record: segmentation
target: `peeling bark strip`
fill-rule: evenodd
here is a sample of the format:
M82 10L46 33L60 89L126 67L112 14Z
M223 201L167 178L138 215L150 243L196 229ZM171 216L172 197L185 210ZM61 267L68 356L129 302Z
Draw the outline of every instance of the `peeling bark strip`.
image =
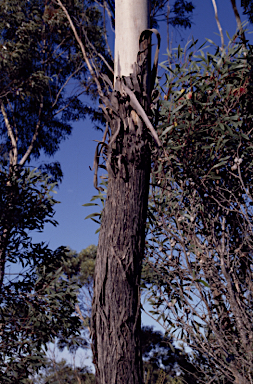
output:
M146 91L146 83L147 53L138 55L138 64L134 64L134 73L127 77L116 80L115 89L108 97L101 97L104 105L105 116L111 127L111 139L108 145L108 154L107 166L109 177L107 198L103 214L98 247L94 283L94 293L91 324L91 334L93 342L93 354L96 367L96 378L98 384L143 384L140 334L141 328L140 299L140 281L142 260L144 254L145 232L149 187L150 169L150 143L151 137L147 128L133 107L131 101L131 96L124 91L124 86L131 90L146 113L150 107L149 96ZM146 52L150 49L150 42L147 46Z

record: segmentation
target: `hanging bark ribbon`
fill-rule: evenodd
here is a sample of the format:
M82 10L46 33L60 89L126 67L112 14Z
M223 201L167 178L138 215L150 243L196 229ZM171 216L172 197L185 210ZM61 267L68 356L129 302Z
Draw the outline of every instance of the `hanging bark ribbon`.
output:
M113 176L122 162L118 160L125 156L119 149L115 152L117 139L120 143L123 139L118 136L123 135L125 131L131 130L133 134L141 135L139 129L140 124L137 120L141 119L145 126L149 131L158 146L162 146L161 142L151 122L147 112L152 109L149 95L143 88L143 78L145 63L145 56L143 60L141 49L133 69L133 73L128 77L117 78L114 86L114 90L107 95L100 97L103 104L99 106L104 110L104 115L110 127L109 143L105 145L106 135L98 145L95 154L93 166L95 170L94 186L98 189L97 182L97 175L99 166L99 160L101 152L98 148L101 146L107 150L107 159L106 166L109 174ZM160 46L160 35L158 31L154 29L148 29L141 32L139 44L145 36L155 34L157 38L157 44L151 76L151 80L149 90L150 95L154 88L158 65L158 58ZM112 84L106 76L102 75L104 81L108 83L108 88L112 88ZM115 155L117 159L112 160ZM135 126L135 133L132 131ZM134 151L138 148L132 149Z

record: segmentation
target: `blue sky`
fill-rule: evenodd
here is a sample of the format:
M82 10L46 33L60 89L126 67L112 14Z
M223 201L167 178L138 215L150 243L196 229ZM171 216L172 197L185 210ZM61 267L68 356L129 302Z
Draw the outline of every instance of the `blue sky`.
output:
M83 220L87 215L95 211L97 207L83 207L82 204L88 203L93 195L96 191L93 186L93 172L88 168L92 166L96 143L94 140L101 140L102 136L101 132L94 129L91 122L88 120L78 122L73 125L73 133L67 140L62 143L59 151L55 156L53 160L60 162L64 173L64 178L62 183L57 191L56 199L61 202L56 207L55 219L60 223L56 228L51 225L47 225L43 233L33 235L34 241L44 241L48 243L53 250L62 245L66 245L75 250L80 251L91 244L97 244L98 237L95 233L97 225L90 220ZM173 48L179 44L184 45L191 38L199 39L199 44L205 41L205 37L214 41L220 45L220 39L215 19L211 0L192 0L196 7L193 18L193 25L191 29L176 31L170 27L170 35L173 39ZM226 31L232 36L236 30L236 22L231 5L230 0L217 0L218 11L220 20L226 40L227 42ZM159 30L162 40L162 48L160 54L160 62L166 60L166 45L167 39L165 26L161 26ZM241 10L242 21L246 19ZM110 40L113 41L113 36L111 32ZM251 31L253 26L248 26ZM240 2L237 1L239 9Z

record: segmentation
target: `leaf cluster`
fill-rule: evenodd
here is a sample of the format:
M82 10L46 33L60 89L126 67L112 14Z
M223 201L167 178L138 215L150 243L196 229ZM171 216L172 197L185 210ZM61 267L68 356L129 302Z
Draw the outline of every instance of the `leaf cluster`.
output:
M162 63L166 76L165 87L160 89L164 99L161 103L159 133L164 146L162 150L154 150L153 174L149 216L150 220L147 254L147 262L154 271L154 280L150 282L148 295L153 309L152 314L165 325L169 332L173 331L196 351L207 357L209 367L215 367L215 380L250 382L252 365L252 267L252 149L252 48L242 46L234 37L223 52L217 48L215 53L207 52L203 46L197 51L194 41L189 51L180 47L169 58L168 63ZM206 370L208 376L213 371Z
M7 383L23 383L30 373L39 369L43 364L46 344L56 338L67 340L72 336L78 334L80 326L80 320L74 313L77 300L77 291L80 286L75 282L69 283L64 272L64 267L69 261L67 250L63 247L53 251L44 243L36 244L32 242L31 231L35 230L42 231L46 222L50 222L55 225L53 206L55 202L52 195L54 185L48 184L48 180L39 172L17 167L10 172L0 172L1 194L0 246L1 258L0 323L0 381Z

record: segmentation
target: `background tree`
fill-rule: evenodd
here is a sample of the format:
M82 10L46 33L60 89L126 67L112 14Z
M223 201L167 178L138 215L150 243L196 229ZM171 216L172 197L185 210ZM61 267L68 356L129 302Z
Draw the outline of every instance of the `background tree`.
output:
M93 373L91 373L87 367L72 367L67 361L63 359L57 363L57 361L48 359L45 363L45 368L37 375L33 379L28 380L27 384L95 384L95 377Z
M65 339L58 339L57 344L58 348L62 350L67 346L70 352L75 352L80 346L85 347L90 346L89 342L90 332L90 323L92 303L95 263L97 248L95 245L91 245L78 253L74 251L68 252L68 257L63 266L64 273L69 282L70 285L75 284L79 287L77 294L78 300L75 306L75 312L81 321L80 333L78 336L73 334L73 338Z
M1 112L0 128L1 132L1 153L5 163L9 166L8 171L11 175L14 167L23 166L28 162L39 157L40 153L43 152L48 155L53 155L59 147L61 141L71 133L71 127L70 122L90 114L94 119L98 117L95 111L80 101L79 95L85 93L95 97L92 81L89 81L86 69L81 59L79 48L68 25L64 21L64 16L60 10L55 9L52 3L37 0L20 2L13 0L6 0L0 4L0 26L1 36L0 57L0 76L1 92L0 96ZM97 48L103 51L104 47L100 24L100 14L96 7L89 3L82 4L77 1L73 3L72 13L80 23L80 29ZM2 286L4 275L4 268L6 260L5 249L10 240L8 228L3 228L1 236L0 247L0 283ZM86 88L69 96L66 92L66 85L75 79L84 83ZM43 167L46 172L48 168L55 180L62 176L59 164ZM97 58L98 65L101 60Z
M0 381L13 384L25 382L29 375L41 367L45 353L44 346L56 337L67 340L72 334L77 334L79 326L79 318L73 315L75 307L77 285L68 283L62 276L63 271L62 266L68 256L64 248L60 248L55 251L50 250L46 244L34 244L28 231L37 230L43 230L45 222L54 222L52 218L54 212L53 207L55 202L52 198L51 191L52 187L41 173L27 170L17 170L11 173L11 177L5 173L0 172L1 192L1 216L0 223L2 228L8 228L7 224L12 225L10 233L11 241L6 249L8 257L7 270L1 292L0 322L1 326L0 341ZM13 263L17 265L20 272L13 272ZM7 272L12 264L11 273Z
M67 340L70 336L78 332L79 320L73 313L75 307L77 286L69 285L63 274L62 265L68 257L64 248L52 251L44 244L33 244L31 237L31 230L42 231L46 222L56 223L53 219L55 202L52 198L53 185L52 181L59 181L62 176L59 164L46 164L39 173L24 168L26 164L37 159L42 152L48 155L53 155L59 147L60 142L71 133L71 121L85 117L88 113L94 120L102 117L80 100L80 94L88 94L95 98L94 86L81 59L79 48L74 39L70 27L66 25L63 13L50 2L37 0L27 1L6 0L0 3L0 82L1 86L0 99L1 114L0 119L1 147L0 180L1 185L0 216L0 323L1 327L0 342L0 381L7 383L24 383L30 373L39 368L43 362L45 345L56 337ZM72 2L71 14L77 19L80 30L95 47L106 55L102 34L100 12L89 2L80 2ZM81 81L84 88L77 90L73 87ZM67 84L73 88L69 94L65 91ZM103 62L97 57L97 65L103 67Z
M152 327L146 326L142 326L141 338L144 374L144 380L145 384L155 384L160 383L165 384L182 383L193 384L198 383L203 375L195 367L190 355L186 354L184 350L180 348L176 348L173 344L173 339L164 335L159 331L155 331Z
M170 384L197 383L197 374L199 374L190 361L188 356L181 349L173 347L172 341L164 337L161 332L155 331L150 327L142 327L142 347L144 370L144 380L145 384L159 384L157 383ZM88 384L95 383L95 375L89 371L87 366L78 367L63 360L58 361L53 357L45 359L45 368L41 369L39 373L28 380L27 383L38 384L52 384L83 383Z

